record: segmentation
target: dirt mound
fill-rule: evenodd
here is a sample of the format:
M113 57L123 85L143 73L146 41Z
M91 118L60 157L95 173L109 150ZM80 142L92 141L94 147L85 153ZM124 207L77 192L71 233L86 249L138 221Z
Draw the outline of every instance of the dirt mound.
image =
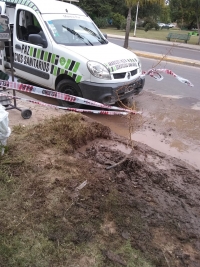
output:
M200 265L199 251L200 247L200 221L199 208L200 192L199 171L174 158L165 155L138 143L132 148L127 146L127 140L112 134L108 128L76 114L68 114L59 118L50 120L30 128L18 126L14 128L14 132L9 141L7 153L0 160L0 194L1 198L0 235L0 257L1 267L20 266L35 266L39 267L52 266L82 266L104 266L108 267L117 266L158 267L167 266L181 267L185 266L194 267Z

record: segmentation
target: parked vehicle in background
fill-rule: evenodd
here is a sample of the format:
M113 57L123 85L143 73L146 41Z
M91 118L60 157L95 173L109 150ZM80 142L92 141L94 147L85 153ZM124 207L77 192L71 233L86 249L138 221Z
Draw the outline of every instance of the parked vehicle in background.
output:
M165 25L168 26L170 28L171 28L175 27L175 25L171 23Z
M159 27L162 27L166 25L165 23L157 23Z

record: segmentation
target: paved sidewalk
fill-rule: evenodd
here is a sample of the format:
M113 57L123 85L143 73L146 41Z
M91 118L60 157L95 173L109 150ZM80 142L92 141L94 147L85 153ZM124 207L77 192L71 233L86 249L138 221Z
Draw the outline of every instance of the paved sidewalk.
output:
M165 55L141 51L139 51L131 49L134 53L140 57L152 58L158 60L173 62L174 63L187 65L191 66L200 67L200 45L193 45L184 43L180 43L165 41L156 40L141 38L133 37L129 37L129 40L140 42L153 43L162 45L175 46L186 48L188 49L199 50L199 60L188 59L179 57L169 56L167 55L166 57ZM115 38L124 39L124 36L123 36L108 34L108 37Z

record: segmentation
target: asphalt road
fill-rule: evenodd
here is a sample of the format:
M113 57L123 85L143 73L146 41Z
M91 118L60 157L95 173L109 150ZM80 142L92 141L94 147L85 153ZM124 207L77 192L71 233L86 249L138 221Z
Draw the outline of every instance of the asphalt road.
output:
M163 44L157 44L148 42L144 42L133 40L129 40L129 47L134 50L142 51L146 52L155 53L163 55L165 55L165 54L177 57L191 59L196 60L200 60L200 50L197 50L189 48L179 47L179 44L175 44L171 42L171 44L169 41L169 45ZM109 41L118 45L123 46L124 42L124 39L113 38L109 37L108 39Z
M146 76L146 82L144 90L155 92L157 94L168 96L172 96L178 99L182 99L181 101L187 106L200 101L200 77L199 72L200 74L199 68L167 62L161 62L158 66L156 60L154 59L140 58L142 63L142 67L144 71L156 66L157 69L162 68L170 69L172 71L176 74L184 78L189 80L195 86L193 87L187 86L179 81L171 75L163 74L164 79L159 82L149 76ZM184 100L183 102L183 98L185 98Z

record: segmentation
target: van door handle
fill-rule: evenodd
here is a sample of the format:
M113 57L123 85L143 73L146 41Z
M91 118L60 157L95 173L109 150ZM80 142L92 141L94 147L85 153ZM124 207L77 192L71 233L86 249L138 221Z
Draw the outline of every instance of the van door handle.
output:
M21 51L21 46L18 44L16 44L15 47L16 49L20 49Z

